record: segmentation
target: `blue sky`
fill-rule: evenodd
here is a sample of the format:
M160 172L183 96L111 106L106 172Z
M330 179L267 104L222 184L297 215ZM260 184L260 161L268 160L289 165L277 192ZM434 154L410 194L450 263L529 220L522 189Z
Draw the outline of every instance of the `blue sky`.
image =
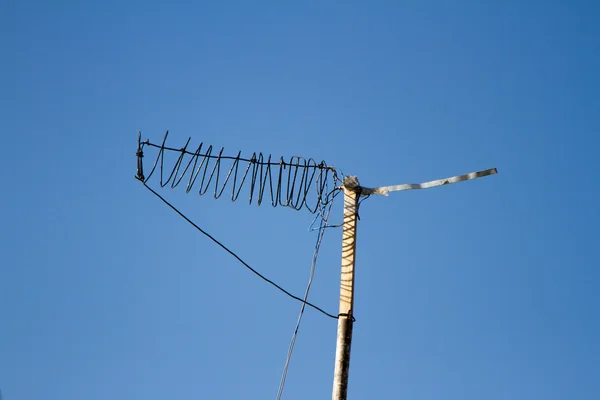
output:
M299 305L255 277L162 204L134 179L137 132L156 142L170 129L169 143L178 148L188 138L248 155L257 150L278 157L296 155L324 160L371 187L425 181L497 166L498 176L425 191L403 192L363 202L358 230L355 323L349 389L349 398L472 399L600 399L600 349L598 225L597 150L600 127L600 48L599 5L590 1L239 2L11 1L0 4L0 101L3 185L0 207L0 388L5 400L186 399L274 399ZM181 188L159 192L260 271L294 293L303 293L316 234L308 231L312 214L186 194ZM283 399L329 398L331 392L336 322L309 309L301 326ZM338 306L341 230L330 229L325 236L310 300L334 314ZM332 220L341 220L341 198L336 199Z

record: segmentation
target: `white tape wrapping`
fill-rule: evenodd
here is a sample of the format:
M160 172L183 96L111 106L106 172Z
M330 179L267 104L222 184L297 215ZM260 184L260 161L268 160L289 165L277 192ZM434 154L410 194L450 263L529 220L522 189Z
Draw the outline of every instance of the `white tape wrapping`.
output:
M485 170L451 177L442 179L435 180L418 184L404 184L374 188L370 188L362 187L361 195L368 195L375 194L379 195L388 196L389 192L419 189L425 189L460 182L496 174L498 169L494 168Z

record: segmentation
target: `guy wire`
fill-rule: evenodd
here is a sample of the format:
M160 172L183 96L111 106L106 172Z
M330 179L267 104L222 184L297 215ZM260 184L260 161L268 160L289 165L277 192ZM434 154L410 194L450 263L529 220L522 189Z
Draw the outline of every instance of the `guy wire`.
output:
M317 306L299 297L292 294L271 280L264 276L252 267L231 250L197 225L164 198L151 188L144 182L142 182L146 188L161 200L181 217L199 231L235 258L249 270L263 280L293 299L302 303L305 305L310 307L333 319L338 319L338 316L329 313Z
M329 227L328 220L333 202L330 202L319 210L320 215L320 219L315 248L313 254L309 277L304 296L304 303L302 303L295 328L289 346L285 364L280 381L280 385L278 391L277 400L281 399L283 392L288 370L296 340L299 329L303 316L308 296L314 277L319 250L325 233L326 227ZM339 192L338 190L333 194L332 201ZM319 217L318 215L315 219Z

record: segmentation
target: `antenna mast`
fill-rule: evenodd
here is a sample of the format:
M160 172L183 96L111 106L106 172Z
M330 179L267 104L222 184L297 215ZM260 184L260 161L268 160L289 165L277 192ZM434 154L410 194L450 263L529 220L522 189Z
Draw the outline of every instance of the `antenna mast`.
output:
M360 187L355 177L346 177L343 182L344 202L344 213L342 239L342 252L339 309L333 389L332 400L346 399L348 382L352 331L354 319L353 315L354 293L354 273L358 208L358 203L360 195Z

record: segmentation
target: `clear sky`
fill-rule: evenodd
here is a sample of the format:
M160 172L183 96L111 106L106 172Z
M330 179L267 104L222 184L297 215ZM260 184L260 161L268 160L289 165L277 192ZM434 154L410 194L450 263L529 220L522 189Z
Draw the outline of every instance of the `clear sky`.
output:
M600 125L600 3L592 1L416 1L272 2L43 1L9 0L0 3L0 101L2 186L0 200L0 389L5 400L204 399L274 399L300 305L261 281L162 204L134 179L137 132L156 142L170 129L169 144L179 148L190 135L193 142L224 146L226 154L264 152L278 157L295 155L324 160L369 186L414 183L494 167L500 171L496 176L425 191L402 192L364 201L358 230L355 323L349 389L349 399L555 400L600 399L600 365L598 157ZM181 188L159 192L260 271L297 295L304 291L316 235L308 231L312 214L188 194ZM300 330L283 399L330 398L337 322L309 309ZM310 300L334 314L338 308L341 230L329 229L324 240ZM331 222L341 221L342 203L337 198Z

